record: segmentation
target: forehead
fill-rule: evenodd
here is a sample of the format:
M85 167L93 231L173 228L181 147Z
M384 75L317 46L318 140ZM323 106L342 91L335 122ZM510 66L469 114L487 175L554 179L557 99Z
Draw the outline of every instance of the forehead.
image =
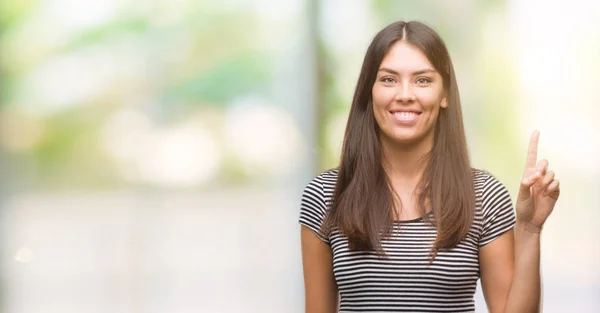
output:
M420 49L405 41L400 41L395 43L394 43L383 59L380 65L380 68L384 67L392 69L398 72L420 70L427 68L434 69L433 66L426 56Z

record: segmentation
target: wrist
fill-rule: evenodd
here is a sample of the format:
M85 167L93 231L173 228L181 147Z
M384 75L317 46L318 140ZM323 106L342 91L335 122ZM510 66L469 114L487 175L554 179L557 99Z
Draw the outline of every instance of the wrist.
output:
M528 222L522 221L521 221L517 219L517 221L515 225L515 229L518 234L521 234L538 236L541 234L542 228L534 225Z

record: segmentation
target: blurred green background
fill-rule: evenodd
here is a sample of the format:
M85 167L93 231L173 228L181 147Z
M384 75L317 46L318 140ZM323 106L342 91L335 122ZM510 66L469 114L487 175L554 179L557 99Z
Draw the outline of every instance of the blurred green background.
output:
M302 187L319 172L336 166L350 103L366 47L379 29L396 20L420 20L434 27L446 42L452 56L459 83L470 151L474 167L490 170L516 196L529 136L534 129L541 129L540 158L547 158L561 181L562 197L546 228L543 242L544 312L600 312L600 272L600 178L600 138L598 89L600 78L600 5L586 1L388 1L294 0L277 2L264 0L191 1L87 0L5 0L0 7L0 148L1 312L303 312L303 291L297 218ZM481 293L477 294L478 312L486 312Z

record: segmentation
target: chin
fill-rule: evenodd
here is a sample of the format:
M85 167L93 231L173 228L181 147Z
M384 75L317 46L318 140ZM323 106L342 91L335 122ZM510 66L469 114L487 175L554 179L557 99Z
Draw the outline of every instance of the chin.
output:
M386 135L386 141L390 143L390 144L394 144L406 146L419 144L428 138L427 134L421 133L417 133L412 131L410 132L403 131L401 132L396 132L390 135Z

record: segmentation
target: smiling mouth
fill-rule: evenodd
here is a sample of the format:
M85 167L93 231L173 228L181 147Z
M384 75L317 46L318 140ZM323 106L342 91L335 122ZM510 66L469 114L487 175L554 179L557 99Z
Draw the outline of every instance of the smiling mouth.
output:
M403 124L411 124L415 122L420 118L421 112L413 111L390 111L390 112L395 119L397 121Z

